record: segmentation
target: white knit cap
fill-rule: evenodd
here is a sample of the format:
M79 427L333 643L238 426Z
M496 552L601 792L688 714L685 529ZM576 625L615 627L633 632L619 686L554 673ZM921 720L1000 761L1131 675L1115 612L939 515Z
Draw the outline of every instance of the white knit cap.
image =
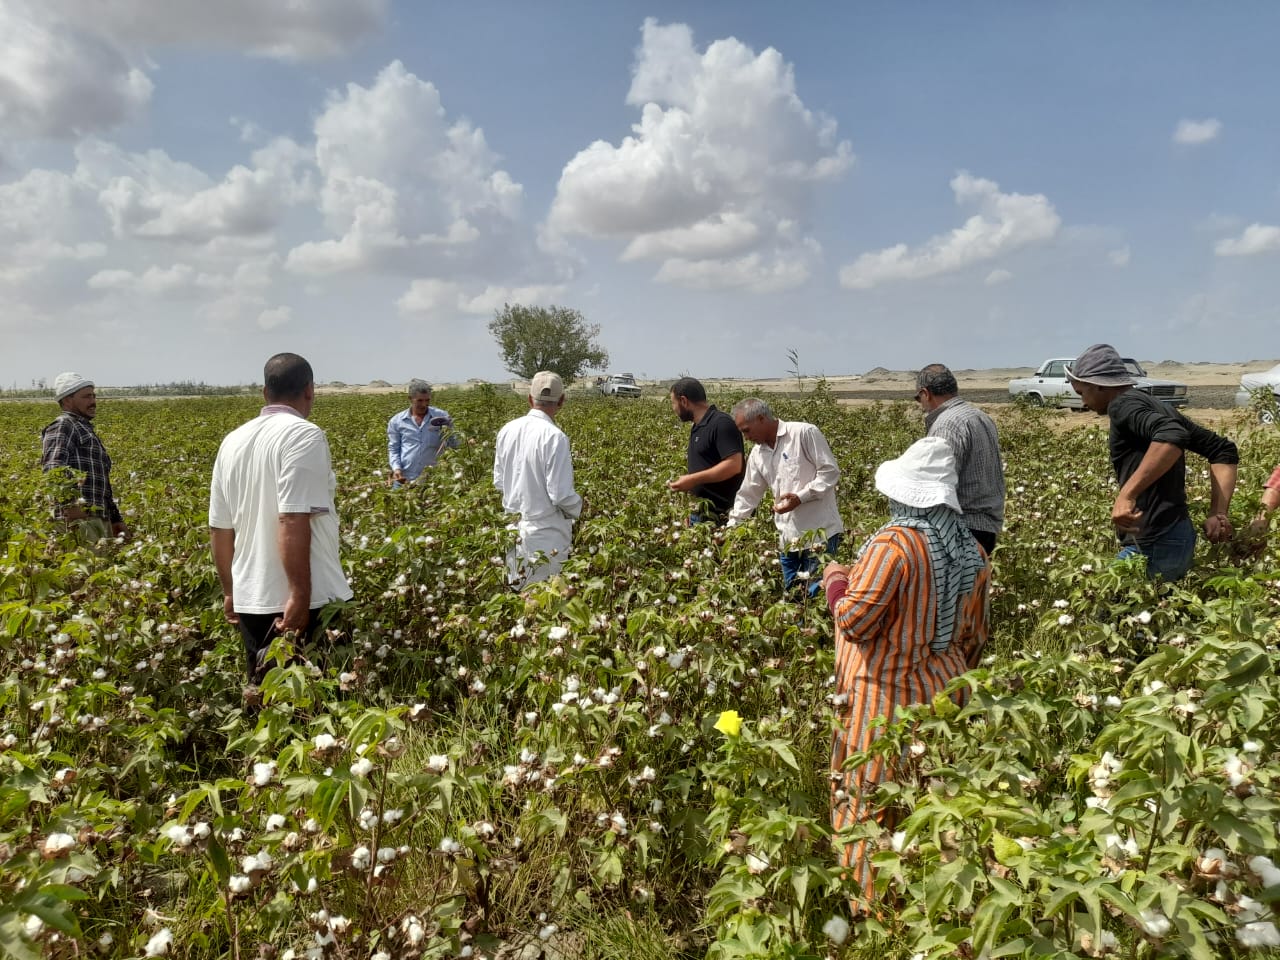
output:
M62 372L55 378L54 385L55 401L60 401L86 387L95 386L93 381L73 372Z
M956 491L958 476L955 458L949 444L940 437L925 437L912 444L899 458L882 463L877 469L875 476L875 488L893 501L920 508L944 505L958 513L962 512Z

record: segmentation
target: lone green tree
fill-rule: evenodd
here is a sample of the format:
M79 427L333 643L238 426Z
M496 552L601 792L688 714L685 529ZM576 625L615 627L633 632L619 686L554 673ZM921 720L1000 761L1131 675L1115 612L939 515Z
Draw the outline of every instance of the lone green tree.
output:
M562 307L533 307L516 304L504 304L491 321L488 328L499 346L506 369L515 376L528 379L542 369L556 372L566 384L573 383L585 370L606 368L609 354L595 340L601 330L599 324L590 324L578 310Z

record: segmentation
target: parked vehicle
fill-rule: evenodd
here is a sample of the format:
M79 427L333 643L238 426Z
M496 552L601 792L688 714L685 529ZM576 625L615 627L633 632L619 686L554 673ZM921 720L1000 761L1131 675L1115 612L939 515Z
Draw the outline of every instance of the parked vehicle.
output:
M629 397L639 398L643 390L636 383L632 374L627 373L597 378L597 389L599 393L606 396Z
M1261 390L1270 390L1280 403L1280 363L1267 371L1242 375L1239 388L1235 396L1236 406L1251 406L1254 401L1254 394ZM1259 412L1259 420L1264 423L1274 423L1276 418L1276 410L1263 408Z
M1083 403L1068 381L1065 367L1072 363L1075 358L1054 358L1044 362L1032 377L1012 379L1009 384L1010 397L1025 396L1033 405L1046 405L1078 410L1083 410ZM1144 369L1132 358L1124 358L1124 364L1137 381L1136 387L1175 407L1185 406L1189 401L1186 385L1178 382L1148 377Z

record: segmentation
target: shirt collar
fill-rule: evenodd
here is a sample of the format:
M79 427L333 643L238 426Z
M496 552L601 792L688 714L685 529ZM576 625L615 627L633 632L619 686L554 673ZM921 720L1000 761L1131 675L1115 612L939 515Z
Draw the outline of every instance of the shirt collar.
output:
M717 408L714 404L710 404L703 416L694 426L695 428L700 427L706 424L713 414L718 412Z
M554 424L553 418L543 411L536 408L531 408L526 416L528 416L541 419Z
M953 407L963 402L961 397L957 395L953 397L941 405L925 415L924 420L926 426L931 426L943 411Z
M267 404L261 408L259 416L267 416L279 414L290 414L300 417L302 416L300 412L294 408L286 404Z

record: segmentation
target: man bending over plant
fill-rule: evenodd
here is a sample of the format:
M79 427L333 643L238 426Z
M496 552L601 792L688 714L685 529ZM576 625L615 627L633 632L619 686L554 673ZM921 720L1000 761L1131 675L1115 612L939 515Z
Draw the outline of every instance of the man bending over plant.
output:
M1187 507L1185 451L1189 450L1206 458L1210 464L1211 502L1203 527L1207 539L1215 544L1230 540L1233 532L1227 514L1236 484L1239 455L1235 443L1192 421L1145 391L1134 389L1136 381L1113 346L1099 343L1090 347L1067 367L1068 378L1087 408L1110 419L1110 456L1120 488L1113 506L1112 518L1122 545L1119 557L1146 556L1148 577L1177 581L1191 569L1197 535Z

